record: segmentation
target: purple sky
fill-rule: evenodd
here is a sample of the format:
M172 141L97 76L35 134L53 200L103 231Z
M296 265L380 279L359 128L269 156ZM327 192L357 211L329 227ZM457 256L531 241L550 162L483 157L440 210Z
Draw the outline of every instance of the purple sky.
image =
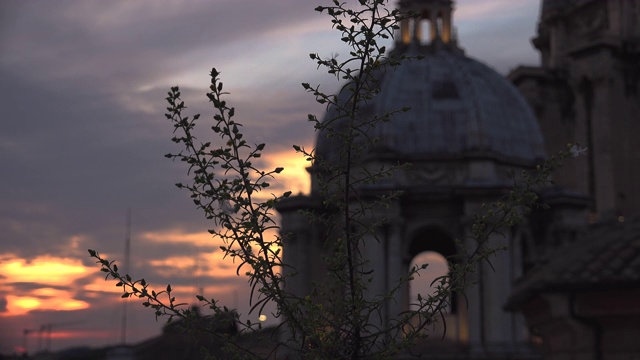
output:
M126 210L132 207L132 273L161 286L169 282L186 294L202 286L208 297L219 297L222 302L247 312L245 279L232 277L233 264L219 262L218 244L206 234L207 224L186 195L172 185L185 179L185 168L162 157L175 149L170 140L172 128L164 117L166 92L171 85L180 85L189 110L202 113L205 119L211 114L204 93L209 83L207 74L213 65L220 70L238 119L246 125L248 139L269 144L265 167L285 166L282 181L271 191L306 191L306 178L301 175L305 160L296 159L290 145L313 145L313 130L305 120L307 112L322 115L322 110L299 84L304 82L325 84L328 93L337 88L308 58L310 51L326 55L345 53L326 17L314 12L315 2L295 0L230 0L46 1L27 0L0 2L0 107L2 111L0 141L0 353L10 353L23 343L23 329L37 329L52 323L52 349L84 345L101 346L117 342L121 305L112 283L105 283L86 251L90 247L121 261L123 257ZM503 73L520 64L536 65L539 59L530 44L539 10L539 0L459 0L454 17L460 43L469 56L480 60ZM156 323L152 312L130 303L131 343L159 334L162 323ZM38 349L38 334L27 337L30 353Z

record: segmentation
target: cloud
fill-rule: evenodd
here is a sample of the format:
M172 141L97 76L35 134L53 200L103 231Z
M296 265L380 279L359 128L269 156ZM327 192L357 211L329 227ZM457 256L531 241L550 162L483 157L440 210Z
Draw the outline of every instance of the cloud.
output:
M463 24L494 21L501 18L508 18L506 15L515 13L537 11L539 6L539 1L523 1L501 0L485 1L487 0L457 0L455 8L455 19L456 23ZM535 21L535 13L529 13L530 17Z
M65 258L50 256L40 256L28 261L9 254L3 254L0 266L0 271L7 276L0 282L0 287L8 294L4 298L3 315L12 316L20 316L34 310L52 310L63 311L85 309L89 307L88 303L75 299L75 290L72 286L73 282L87 275L89 271L78 259Z
M458 29L459 43L466 51L467 55L480 60L502 74L506 74L509 70L521 64L534 65L539 63L538 56L529 40L535 35L537 16L539 9L539 1L521 1L499 0L494 1L472 0L458 1L454 18Z
M24 259L15 258L3 261L0 265L0 271L7 276L7 279L12 282L19 282L36 283L52 285L58 285L67 284L85 275L90 271L78 259L74 259L49 256L40 256L28 262Z
M159 77L185 79L184 71L189 68L200 68L203 62L210 68L212 62L233 63L239 58L238 49L247 59L246 51L256 45L269 46L269 40L284 33L293 34L292 28L304 28L316 23L318 17L312 10L312 4L290 0L281 0L273 2L233 1L198 1L157 3L152 1L129 2L121 1L107 5L95 0L69 2L64 6L42 2L21 6L7 7L8 16L16 20L12 21L12 36L0 36L0 47L10 50L0 64L18 69L21 74L36 82L100 80L131 85L131 80L148 82ZM43 12L48 14L35 23L23 21Z
M183 230L177 229L173 230L164 230L161 232L148 232L140 234L140 240L143 241L153 243L186 243L198 246L211 246L212 238L210 234L203 232L188 233Z
M7 306L7 315L12 316L17 316L24 315L29 312L35 310L49 310L62 311L86 309L90 305L86 302L77 300L69 297L67 293L61 292L58 297L42 299L41 297L7 295L6 297L8 305Z

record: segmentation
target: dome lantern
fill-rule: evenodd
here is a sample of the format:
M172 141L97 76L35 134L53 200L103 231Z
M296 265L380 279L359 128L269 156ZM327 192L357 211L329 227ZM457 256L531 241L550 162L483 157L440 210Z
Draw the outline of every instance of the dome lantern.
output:
M452 24L453 0L401 0L399 3L399 9L403 12L418 14L416 17L405 19L401 22L400 29L400 36L397 37L397 41L405 45L413 43L422 44L428 42L429 45L439 43L447 45L454 45L455 41L452 35ZM426 20L428 27L428 37L424 37L422 28L423 20Z

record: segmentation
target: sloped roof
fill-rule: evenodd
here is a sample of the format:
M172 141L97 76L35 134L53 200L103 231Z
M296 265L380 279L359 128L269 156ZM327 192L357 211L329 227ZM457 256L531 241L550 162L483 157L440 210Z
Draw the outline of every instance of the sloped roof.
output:
M640 218L627 219L622 223L614 220L592 226L584 237L557 250L554 256L545 264L539 266L528 273L517 283L510 299L508 307L512 307L537 293L544 292L640 288Z

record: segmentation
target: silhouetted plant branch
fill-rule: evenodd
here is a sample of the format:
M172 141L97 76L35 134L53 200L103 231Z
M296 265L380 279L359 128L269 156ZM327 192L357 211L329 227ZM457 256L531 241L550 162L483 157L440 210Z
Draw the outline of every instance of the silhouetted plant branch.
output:
M386 219L375 214L382 213L399 194L393 191L368 200L363 197L362 187L391 177L397 170L410 165L402 163L371 168L362 161L362 156L371 150L377 139L370 138L370 129L383 122L391 121L397 113L410 110L405 108L377 115L366 114L363 109L380 92L379 75L406 61L420 61L416 58L389 55L379 40L392 38L401 20L411 15L388 9L386 0L359 0L355 7L335 0L331 6L319 6L314 10L330 15L333 27L342 34L341 40L352 48L347 59L340 61L335 57L323 58L315 52L309 56L321 68L345 83L337 95L324 93L319 86L302 83L303 88L321 104L326 105L329 116L324 122L310 114L307 118L323 136L334 138L339 147L338 159L324 159L311 150L293 144L294 149L319 169L318 181L325 211L322 215L308 211L309 221L324 224L332 251L325 259L332 288L314 288L312 295L298 296L285 286L288 276L276 269L291 267L282 260L285 234L267 238L266 232L280 229L274 220L274 206L291 195L289 191L281 195L269 194L267 201L255 196L271 187L269 183L283 168L264 171L254 164L265 148L265 144L251 144L245 139L241 124L234 119L235 110L227 104L219 72L215 68L210 72L211 84L207 96L215 109L213 132L216 142L198 142L193 131L201 115L184 116L185 107L178 86L171 88L166 99L169 105L166 116L174 126L173 142L182 146L182 151L165 157L186 163L192 183L175 185L189 192L194 203L212 223L209 233L225 242L220 249L237 264L236 274L247 275L251 287L250 310L261 310L269 301L277 305L275 316L281 320L281 338L272 338L274 349L283 348L304 359L388 359L413 345L446 310L453 292L463 294L469 277L481 263L500 250L486 246L490 236L522 222L538 200L535 190L547 184L552 172L576 151L571 147L543 163L532 173L513 175L514 187L502 200L483 206L483 214L477 216L470 232L476 246L463 252L463 258L451 266L450 273L435 280L435 293L431 296L419 296L416 309L397 314L385 327L374 321L408 281L427 268L427 264L415 266L386 293L370 295L368 285L373 279L373 271L361 248L367 236L371 236ZM143 306L153 308L155 315L191 319L193 314L175 299L170 285L158 293L143 279L133 281L129 274L120 274L115 262L102 258L95 250L89 250L90 256L96 259L107 278L113 278L123 290L122 297L136 297L144 300ZM229 313L229 309L199 293L196 298L218 315ZM243 351L238 357L259 358L249 349L243 348L233 338L202 328ZM258 329L261 325L242 321L236 312L231 319L243 328L241 333Z

